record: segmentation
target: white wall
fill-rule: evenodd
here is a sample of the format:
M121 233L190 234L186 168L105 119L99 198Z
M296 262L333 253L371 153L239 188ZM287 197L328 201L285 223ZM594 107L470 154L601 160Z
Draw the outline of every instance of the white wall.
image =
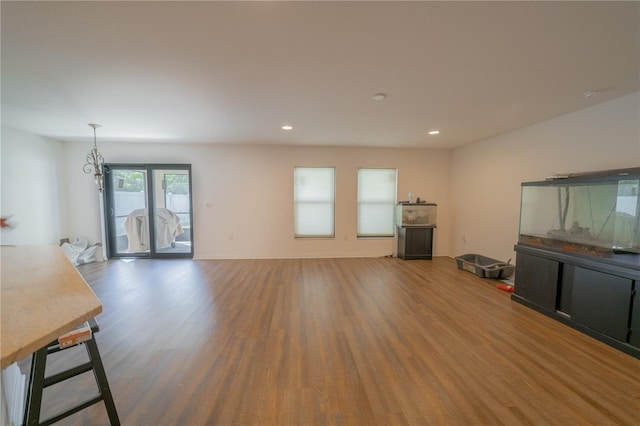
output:
M97 143L108 162L189 163L193 165L194 241L196 258L244 258L381 256L396 252L396 241L389 239L356 239L356 172L358 167L395 167L399 169L398 198L404 200L409 191L426 200L438 203L438 228L436 232L435 254L446 257L475 252L503 260L514 257L513 246L517 240L521 181L541 180L554 173L610 169L640 166L640 94L636 93L451 151L438 150L318 147L199 145L122 143ZM57 244L60 237L85 236L92 242L100 241L99 197L91 176L81 171L91 144L52 141L19 131L2 128L1 215L12 215L17 229L2 231L2 244ZM336 238L331 240L297 240L293 238L292 175L294 166L336 166L337 173Z
M541 180L556 173L580 172L635 167L640 167L640 92L626 96L454 150L452 160L452 199L454 215L453 220L452 249L455 256L468 253L477 253L502 260L514 258L513 246L517 242L519 225L520 182Z
M194 245L196 258L266 258L383 256L396 252L396 239L356 239L356 191L358 167L381 167L398 168L398 197L405 200L409 191L426 200L438 203L438 225L434 247L434 255L450 255L451 213L449 195L450 151L434 150L322 147L201 145L185 144L102 143L98 140L99 147L108 163L192 163L194 219ZM293 239L293 170L294 166L336 167L336 239ZM65 155L70 166L68 178L71 235L87 236L92 242L100 240L97 192L91 178L83 174L80 166L89 148L87 144L65 143Z
M1 196L0 213L2 217L11 216L10 223L16 227L12 229L1 229L1 243L8 245L59 244L59 239L67 235L66 221L67 211L67 192L65 184L65 160L62 142L46 139L20 131L2 127L1 162Z

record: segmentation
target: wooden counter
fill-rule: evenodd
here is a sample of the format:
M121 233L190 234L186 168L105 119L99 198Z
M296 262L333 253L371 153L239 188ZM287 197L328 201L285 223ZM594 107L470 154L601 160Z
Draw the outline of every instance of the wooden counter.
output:
M31 354L71 329L102 312L102 305L86 282L58 246L1 246L0 251L0 266L1 364L0 368L4 369L9 365Z

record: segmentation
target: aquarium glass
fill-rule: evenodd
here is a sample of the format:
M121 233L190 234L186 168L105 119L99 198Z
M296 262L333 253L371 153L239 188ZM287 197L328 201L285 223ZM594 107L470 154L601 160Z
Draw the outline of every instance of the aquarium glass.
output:
M618 181L618 189L615 209L605 213L614 217L614 226L613 249L619 251L630 251L640 253L640 204L639 200L640 188L640 179L631 179Z
M638 196L640 183L639 179L587 182L581 181L577 183L568 179L536 183L522 185L520 229L520 243L539 244L572 251L585 252L592 250L604 252L621 251L640 253L639 218L639 207Z
M430 203L428 204L398 204L396 207L396 226L405 227L436 227L437 211L437 205Z

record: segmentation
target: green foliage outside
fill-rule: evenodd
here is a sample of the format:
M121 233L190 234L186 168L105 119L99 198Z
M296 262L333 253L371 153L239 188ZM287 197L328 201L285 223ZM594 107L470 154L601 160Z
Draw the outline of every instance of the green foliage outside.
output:
M166 182L166 193L179 194L189 194L189 178L187 174L165 174L164 178Z
M142 192L146 190L146 186L145 173L135 170L129 170L118 169L112 170L114 187L116 191L131 192ZM166 193L179 194L189 194L189 176L186 174L165 174L164 178L166 182Z
M134 170L127 170L117 169L111 171L113 178L114 188L116 191L133 192L141 192L146 190L145 173Z

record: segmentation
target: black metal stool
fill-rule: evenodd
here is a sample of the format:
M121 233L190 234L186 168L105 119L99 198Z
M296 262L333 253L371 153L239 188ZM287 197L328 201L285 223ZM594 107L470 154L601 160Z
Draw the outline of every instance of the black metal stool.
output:
M49 377L45 377L46 359L48 355L67 349L74 346L62 348L57 340L34 353L32 357L30 374L24 418L24 424L28 426L37 425L49 425L80 411L100 401L104 401L107 413L112 426L121 425L118 416L98 349L94 334L100 330L95 318L88 321L92 331L91 339L78 344L84 344L89 358L88 362L69 369ZM60 414L40 422L40 414L43 392L44 388L71 378L91 370L93 370L99 393L96 397L79 404Z

